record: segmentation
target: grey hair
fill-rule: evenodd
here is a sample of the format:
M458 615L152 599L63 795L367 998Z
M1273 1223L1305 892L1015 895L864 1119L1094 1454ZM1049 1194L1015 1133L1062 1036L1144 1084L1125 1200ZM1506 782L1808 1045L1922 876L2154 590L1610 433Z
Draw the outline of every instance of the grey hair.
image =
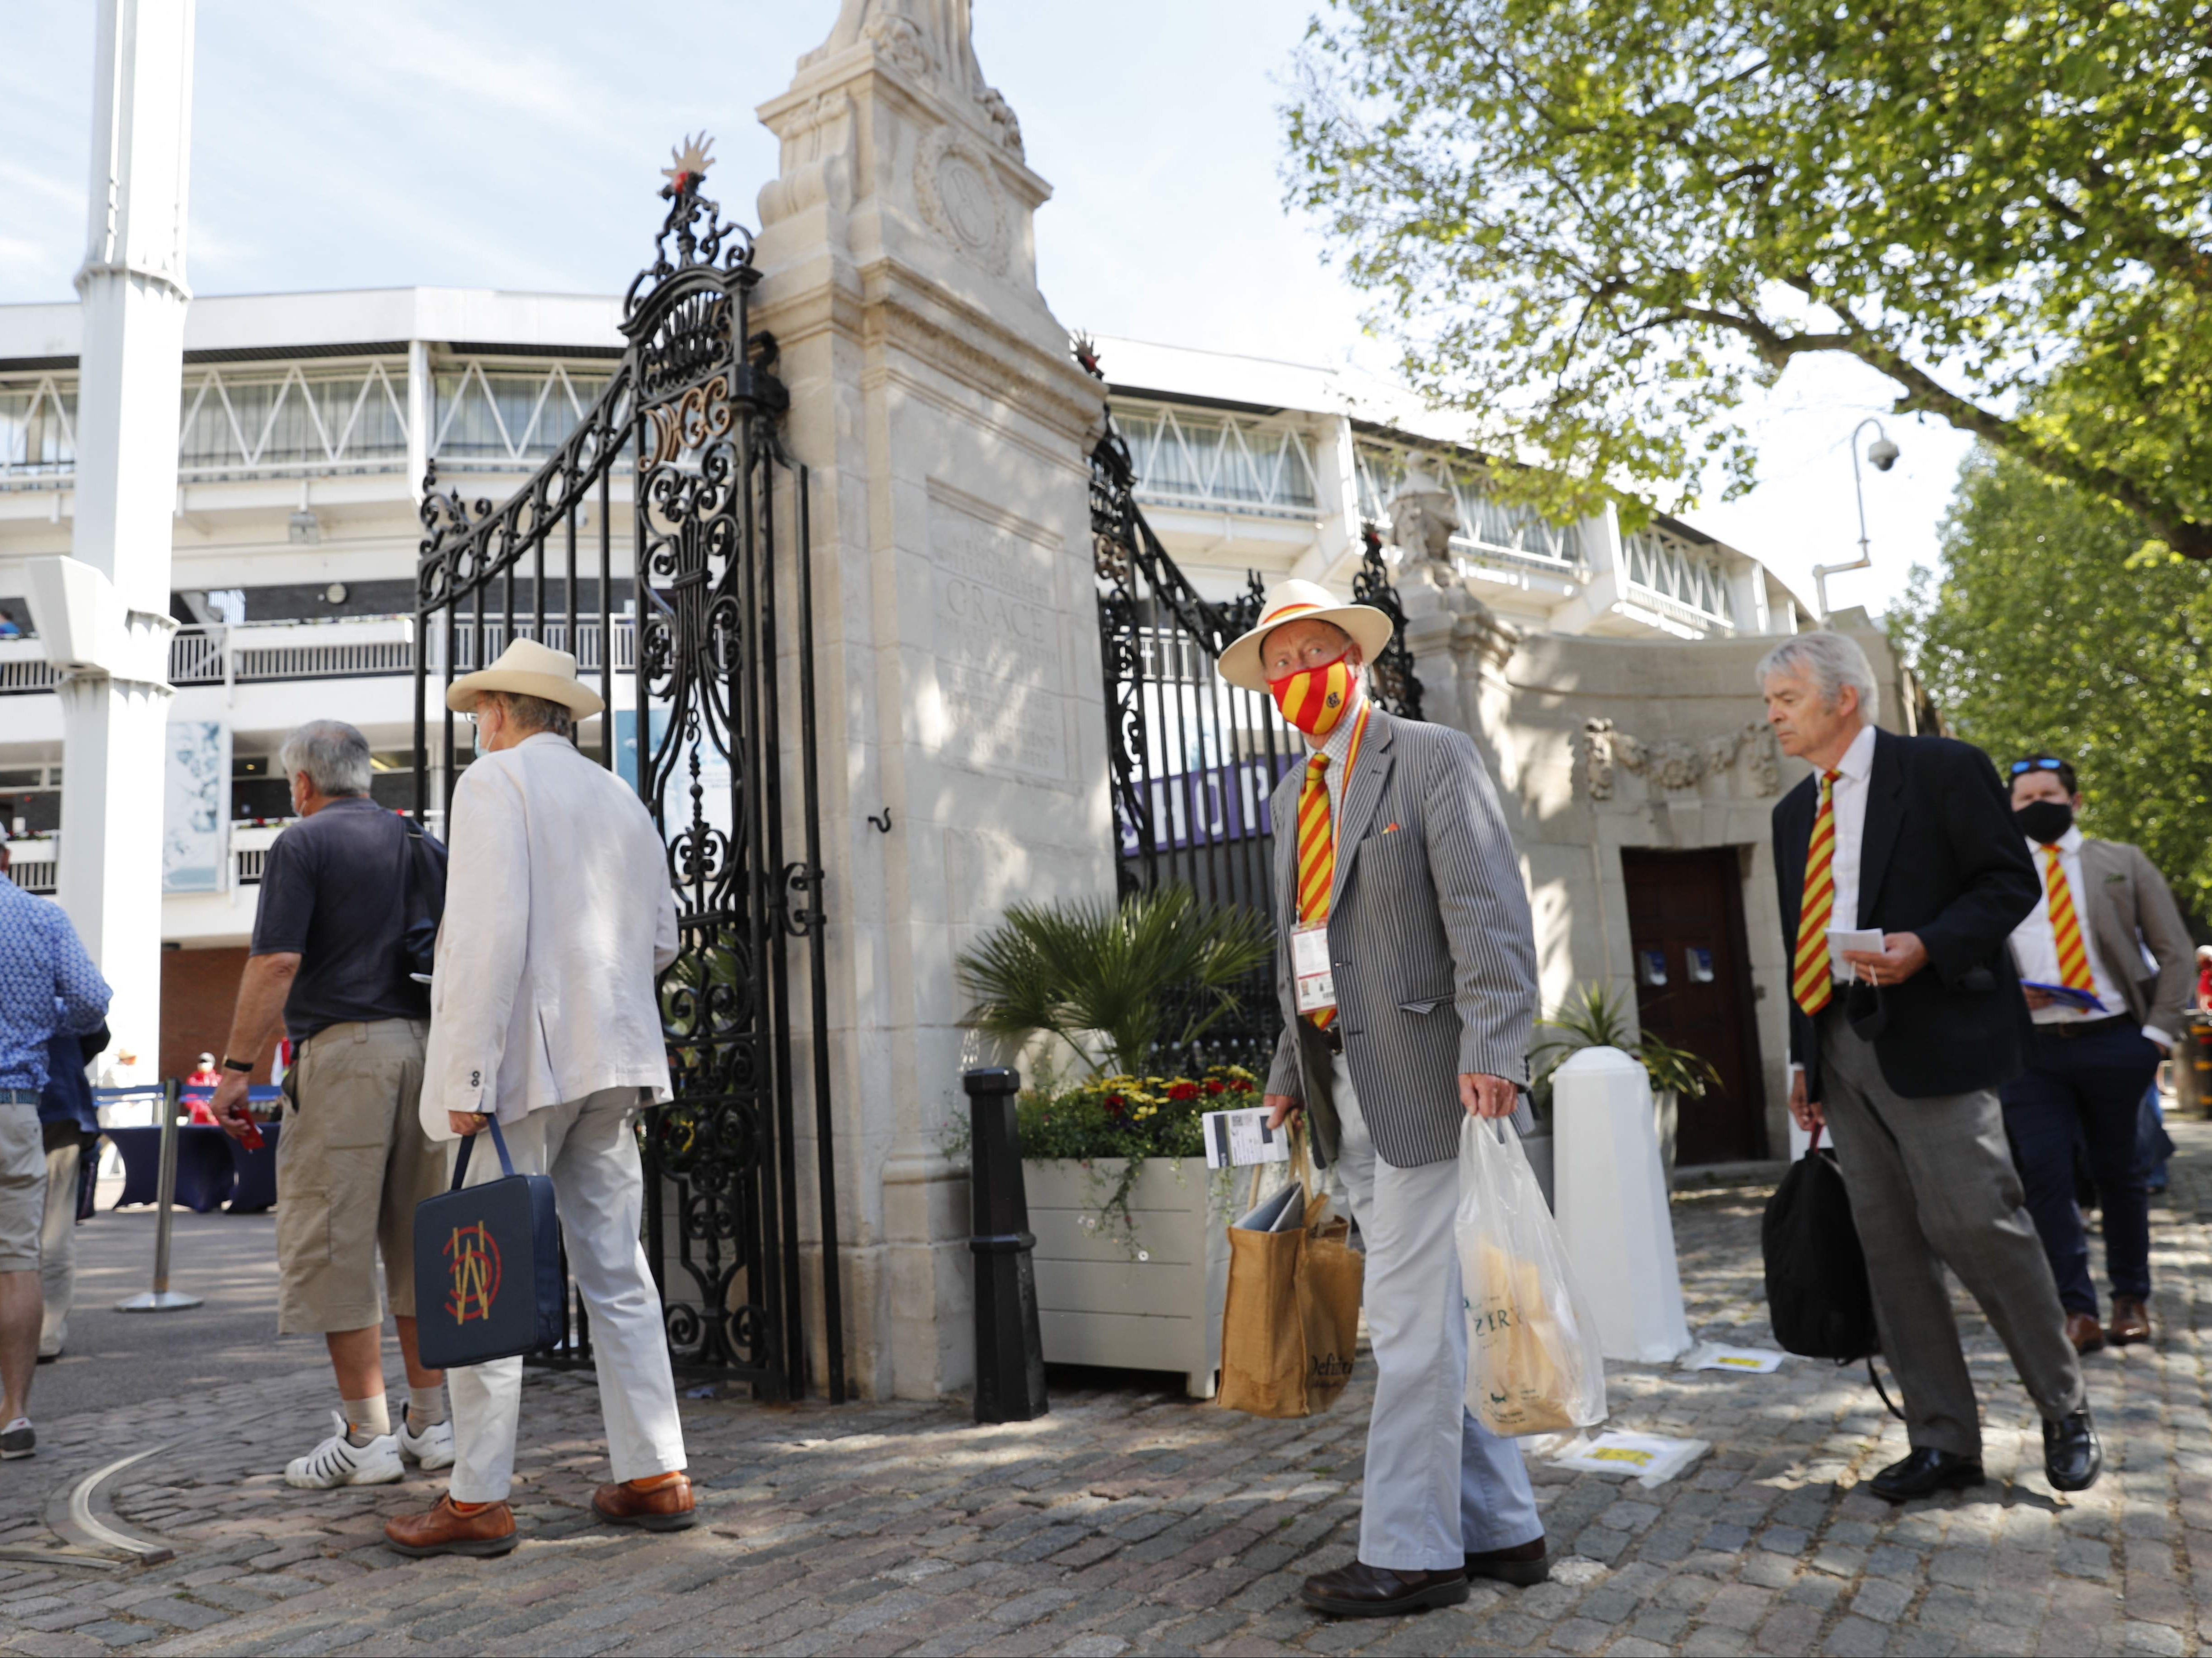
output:
M1880 691L1875 672L1863 648L1847 635L1826 628L1795 635L1784 640L1761 659L1754 672L1762 689L1770 675L1802 673L1810 677L1819 689L1824 706L1833 708L1843 687L1849 685L1857 689L1859 711L1869 724L1876 721L1880 710Z
M568 705L550 700L508 691L489 690L480 694L479 701L495 699L505 707L509 721L520 730L530 732L546 732L574 741L574 715Z
M287 737L279 751L279 762L289 776L305 775L319 793L332 798L368 795L372 778L371 752L368 741L356 728L342 721L318 719L298 727Z

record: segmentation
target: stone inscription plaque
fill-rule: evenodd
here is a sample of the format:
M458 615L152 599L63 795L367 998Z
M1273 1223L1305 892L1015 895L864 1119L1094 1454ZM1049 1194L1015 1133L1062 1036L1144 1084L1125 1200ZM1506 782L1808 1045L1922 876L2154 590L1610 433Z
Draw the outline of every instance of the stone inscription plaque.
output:
M1065 660L1054 550L933 495L930 506L933 628L939 689L948 726L942 757L979 770L1062 785L1069 780Z

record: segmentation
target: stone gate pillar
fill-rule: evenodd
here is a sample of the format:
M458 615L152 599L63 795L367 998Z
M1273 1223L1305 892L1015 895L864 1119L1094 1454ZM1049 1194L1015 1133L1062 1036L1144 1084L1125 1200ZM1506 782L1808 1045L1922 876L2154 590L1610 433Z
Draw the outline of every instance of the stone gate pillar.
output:
M838 1219L851 1376L864 1394L924 1397L969 1385L972 1370L965 1153L955 1139L968 1035L953 961L1013 901L1112 891L1103 710L1091 566L1085 455L1102 401L1036 285L1031 217L1049 188L1024 162L1018 122L975 63L967 0L847 0L826 43L801 59L792 88L758 112L781 141L780 176L761 191L756 325L774 332L792 400L787 440L811 469L827 888Z

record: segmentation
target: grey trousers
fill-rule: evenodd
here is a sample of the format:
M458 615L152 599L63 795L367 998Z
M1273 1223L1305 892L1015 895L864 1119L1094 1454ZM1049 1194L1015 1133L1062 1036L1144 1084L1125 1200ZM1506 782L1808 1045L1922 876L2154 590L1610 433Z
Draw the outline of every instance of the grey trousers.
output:
M1979 1416L1942 1269L1947 1264L1983 1308L2043 1418L2057 1419L2082 1407L2086 1395L2078 1357L2064 1333L2065 1315L2009 1153L1996 1091L1906 1099L1893 1093L1881 1076L1873 1045L1850 1029L1838 999L1819 1016L1824 1110L1866 1256L1883 1353L1899 1385L1911 1445L1976 1458L1982 1455Z

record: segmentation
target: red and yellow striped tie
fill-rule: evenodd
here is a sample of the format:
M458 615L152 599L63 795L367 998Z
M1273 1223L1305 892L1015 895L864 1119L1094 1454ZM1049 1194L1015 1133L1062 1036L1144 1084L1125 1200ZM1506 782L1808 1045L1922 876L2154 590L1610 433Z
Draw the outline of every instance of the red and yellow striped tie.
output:
M1324 778L1329 758L1318 751L1310 757L1299 799L1297 849L1297 918L1302 924L1326 920L1329 914L1334 872L1334 837L1329 799ZM1306 1015L1316 1028L1326 1029L1334 1020L1334 1009L1326 1009Z
M2061 849L2056 845L2045 845L2046 908L2052 931L2060 970L2060 982L2068 987L2094 993L2094 982L2063 862Z
M1835 837L1832 787L1840 773L1831 769L1821 774L1820 804L1808 845L1802 901L1793 965L1793 998L1808 1016L1817 1015L1832 999L1832 970L1826 934L1832 918L1835 894L1833 871Z

